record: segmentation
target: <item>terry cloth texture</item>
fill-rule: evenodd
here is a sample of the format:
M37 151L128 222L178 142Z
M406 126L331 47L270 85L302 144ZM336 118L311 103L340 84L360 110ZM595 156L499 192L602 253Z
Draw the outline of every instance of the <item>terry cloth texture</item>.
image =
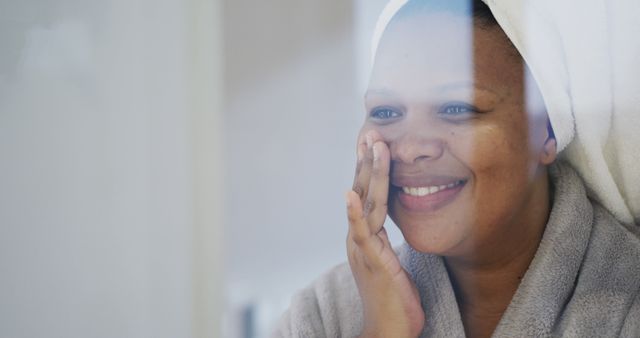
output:
M483 0L489 6L497 21L525 60L542 94L560 151L584 179L588 194L603 205L620 221L630 227L640 226L640 156L637 149L640 145L640 47L640 0ZM408 0L391 0L381 15L373 37L373 56L381 37L392 17Z
M549 220L536 254L511 302L494 332L493 337L640 337L640 237L621 224L605 209L597 203L588 199L583 183L572 167L558 162L550 169L554 190L554 198ZM356 337L362 330L362 308L357 289L348 264L342 264L331 270L294 297L290 306L281 319L272 337ZM464 330L453 290L442 257L417 252L405 243L398 250L400 261L416 283L419 290L427 321L421 337L465 337Z

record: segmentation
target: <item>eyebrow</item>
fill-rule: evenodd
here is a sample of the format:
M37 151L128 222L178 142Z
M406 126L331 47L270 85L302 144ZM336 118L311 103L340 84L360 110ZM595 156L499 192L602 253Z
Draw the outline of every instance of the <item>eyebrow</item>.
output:
M499 95L496 92L486 87L472 83L462 82L460 83L455 83L442 86L438 87L437 92L442 92L451 90L464 89L469 88L467 89L472 89L476 91L485 91L490 93L494 95Z
M392 90L385 88L380 88L378 89L369 89L365 92L364 97L366 99L373 94L374 95L378 96L393 97L397 97L398 95Z
M471 83L465 82L459 83L454 83L441 86L437 87L433 92L440 93L456 90L463 89L471 89L475 91L483 91L499 97L500 95L494 91L488 88ZM399 96L396 92L388 88L384 87L382 88L376 88L370 89L365 92L364 98L367 99L371 95L381 96L386 97L394 98Z

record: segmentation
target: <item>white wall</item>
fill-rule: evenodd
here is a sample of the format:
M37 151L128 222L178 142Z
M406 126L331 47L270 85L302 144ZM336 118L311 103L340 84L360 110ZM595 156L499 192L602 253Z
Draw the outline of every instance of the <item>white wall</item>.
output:
M193 318L195 336L201 338L221 337L221 320L223 309L223 257L225 252L223 224L225 211L224 204L224 166L222 162L225 153L223 117L224 84L223 80L224 64L222 21L224 16L221 2L217 0L189 0L189 7L189 66L191 119L193 177L192 181L194 221L194 257L193 261L194 275L193 291L195 312Z
M344 260L344 192L350 188L353 162L352 152L358 124L362 116L360 99L356 89L352 2L342 0L320 1L283 0L276 1L230 0L225 2L226 108L224 115L226 130L227 213L226 217L227 249L226 259L227 303L227 337L248 337L248 332L238 332L243 306L253 306L255 319L254 333L261 337L288 303L290 294L308 283L325 269Z
M212 219L194 205L214 200L210 192L198 192L192 188L202 179L203 147L192 128L203 120L203 110L216 106L215 96L210 102L197 101L203 95L190 91L196 83L216 88L212 80L198 79L192 69L192 42L208 40L193 38L193 8L201 1L102 0L0 1L0 215L0 337L154 337L189 337L206 332L195 313L213 309L212 303L193 302L196 294L213 299L210 287L196 292L198 279L212 278L211 268L198 266L210 243L195 242L196 225ZM215 336L216 324L209 324L209 337ZM220 53L210 46L207 55ZM215 257L206 261L217 267ZM203 168L215 168L210 162Z
M253 316L253 327L248 328L259 337L264 337L287 304L292 293L306 285L333 265L346 261L345 240L348 226L345 215L344 193L351 187L355 166L355 141L359 127L364 117L363 98L371 30L383 3L379 0L370 2L337 0L321 1L281 0L277 1L227 0L225 4L226 106L225 114L227 191L226 216L227 249L226 259L227 337L245 337L252 336L240 329ZM392 232L393 240L398 241L397 233Z
M353 145L363 114L361 97L366 75L370 31L383 1L226 0L221 8L217 0L98 0L20 1L0 0L0 183L0 337L219 337L220 304L226 303L226 338L241 334L238 312L253 304L256 334L264 333L288 303L288 297L332 265L344 261L344 193L351 185L354 164ZM220 276L222 254L226 255L224 277ZM224 216L225 230L216 226ZM215 160L224 153L224 166Z

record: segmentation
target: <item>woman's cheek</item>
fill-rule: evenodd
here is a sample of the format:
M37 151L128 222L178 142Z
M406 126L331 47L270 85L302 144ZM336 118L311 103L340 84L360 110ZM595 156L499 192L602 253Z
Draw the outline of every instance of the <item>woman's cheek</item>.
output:
M471 127L450 127L446 135L445 141L448 149L453 157L470 168L476 170L486 165L488 158L494 156L493 152L498 143L495 138L486 136L491 136L491 131L485 128Z
M470 159L476 168L489 168L499 166L501 162L513 160L508 158L514 151L508 150L504 150L517 147L508 136L508 132L502 126L496 125L485 125L483 126L478 126L459 139L465 142L464 146L468 149Z

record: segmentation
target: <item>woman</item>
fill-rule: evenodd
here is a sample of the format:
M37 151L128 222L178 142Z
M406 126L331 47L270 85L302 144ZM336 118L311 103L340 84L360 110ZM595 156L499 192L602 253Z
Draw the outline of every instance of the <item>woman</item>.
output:
M466 337L563 336L579 337L640 336L640 240L636 234L623 226L591 191L597 184L588 185L591 199L580 176L566 163L556 160L558 148L567 146L566 132L557 137L553 130L564 122L561 115L548 116L550 96L540 94L550 90L537 87L518 50L525 50L521 42L507 36L484 3L459 0L412 1L396 7L381 37L365 101L367 115L357 144L358 162L353 190L346 195L349 226L347 244L349 264L335 268L297 296L280 324L276 336L309 337ZM407 243L396 251L391 248L383 224L387 213L401 230Z

